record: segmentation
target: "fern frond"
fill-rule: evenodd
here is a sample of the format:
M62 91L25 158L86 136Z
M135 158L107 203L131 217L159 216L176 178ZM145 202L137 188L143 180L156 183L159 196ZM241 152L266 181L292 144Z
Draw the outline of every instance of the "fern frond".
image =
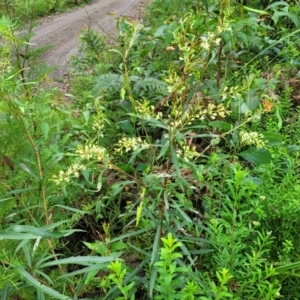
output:
M139 98L146 97L146 98L155 100L165 96L168 94L168 85L164 82L158 79L152 77L148 77L144 78L139 76L130 76L130 82L132 90L135 96ZM117 74L110 73L106 74L97 76L95 85L94 86L94 93L97 95L102 94L112 96L119 94L122 87L124 87L124 76Z
M137 93L143 96L147 94L151 97L151 93L154 97L154 95L158 96L156 95L166 96L168 92L168 85L164 82L158 79L151 77L142 78L138 76L130 77L131 82L133 82L133 89L134 93Z
M0 36L2 36L1 39L3 39L11 41L16 41L17 39L15 32L17 28L18 27L16 23L14 22L8 17L4 15L0 18Z
M112 95L118 93L119 93L120 89L124 86L124 77L125 76L117 74L110 73L106 74L100 75L96 77L96 81L93 90L96 95L103 94L108 94Z

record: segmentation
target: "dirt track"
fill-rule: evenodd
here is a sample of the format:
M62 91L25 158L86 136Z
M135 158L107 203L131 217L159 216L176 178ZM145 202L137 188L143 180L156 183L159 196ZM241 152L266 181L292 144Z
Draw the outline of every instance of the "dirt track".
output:
M34 29L35 36L29 41L38 46L53 45L53 48L44 53L42 58L50 66L57 66L58 68L53 74L54 80L62 81L64 75L67 71L69 58L72 54L76 54L78 37L81 30L87 29L89 27L106 33L111 32L115 29L116 19L119 16L127 16L133 18L139 18L144 7L149 0L98 0L93 3L85 7L66 13L61 14L56 16L52 16L41 20L40 24Z

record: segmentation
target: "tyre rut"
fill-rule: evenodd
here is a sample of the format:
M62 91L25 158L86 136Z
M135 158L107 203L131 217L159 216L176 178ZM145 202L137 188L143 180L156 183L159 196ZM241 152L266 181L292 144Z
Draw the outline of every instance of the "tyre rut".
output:
M52 48L48 50L41 56L41 60L45 61L47 65L57 67L57 69L53 72L52 77L54 81L62 81L64 76L68 69L70 56L77 53L77 42L81 31L90 28L105 33L112 33L116 28L116 18L123 15L139 18L142 10L149 1L145 0L99 0L80 9L44 19L40 23L33 31L35 35L30 41L34 47L39 47L48 45L52 45ZM112 17L109 13L113 13Z

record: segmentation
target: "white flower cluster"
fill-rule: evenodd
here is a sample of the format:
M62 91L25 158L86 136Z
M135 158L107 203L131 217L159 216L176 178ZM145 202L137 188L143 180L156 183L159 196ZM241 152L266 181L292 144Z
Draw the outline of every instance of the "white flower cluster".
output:
M227 113L228 114L229 114L229 110L228 112L223 104L221 104L217 105L213 103L209 103L207 107L207 108L202 111L203 115L205 115L210 119L214 120L217 117L225 118Z
M149 100L143 100L143 102L138 102L136 106L136 109L137 113L146 119L154 118L156 117L155 110L155 106L151 104Z
M220 44L221 40L221 38L216 38L216 36L215 34L211 32L207 32L206 36L201 36L201 46L203 49L208 51L213 46L218 46Z
M210 120L214 120L217 118L225 118L227 114L228 116L230 113L230 111L226 109L226 107L222 103L217 105L210 102L205 108L201 102L198 103L200 104L192 105L190 106L189 110L186 111L185 114L186 119L189 120L189 124L194 121L196 120L200 120L202 121L206 119Z
M92 124L92 129L97 132L98 132L99 136L103 137L103 133L102 131L104 127L103 121L98 119L95 119Z
M262 134L260 134L257 132L247 132L243 130L241 130L239 134L240 138L240 143L243 145L254 145L258 148L265 148L265 141L262 139L264 138Z
M194 146L184 145L182 149L178 149L176 150L177 156L179 156L183 157L183 160L187 162L191 161L196 158L199 157L200 154L196 151L196 147Z
M118 142L116 147L115 152L118 153L122 154L125 147L125 152L135 151L137 148L145 149L149 148L149 144L144 141L139 137L134 137L130 138L124 137Z
M53 175L52 177L52 181L56 183L58 185L62 183L62 182L66 182L66 183L70 182L70 179L73 178L78 178L80 174L80 171L85 169L85 166L75 163L68 168L67 171L63 171L61 170L58 175Z
M96 160L101 162L104 160L105 156L105 148L100 147L96 145L90 144L89 145L82 146L84 145L79 145L77 148L76 153L79 154L80 158L84 160L96 159Z

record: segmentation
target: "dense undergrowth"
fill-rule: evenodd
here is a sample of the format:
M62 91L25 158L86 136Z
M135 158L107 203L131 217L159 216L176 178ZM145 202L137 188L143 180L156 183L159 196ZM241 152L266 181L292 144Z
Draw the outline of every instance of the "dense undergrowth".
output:
M61 12L71 7L82 4L91 2L91 0L46 0L48 1L42 0L0 0L0 16L7 15L16 20L23 21L28 21L30 17L30 19L36 19L40 17L59 12Z
M118 31L113 46L107 44L105 38L92 31L84 32L80 39L80 55L72 60L70 102L57 89L47 90L42 83L48 80L47 68L35 64L36 52L20 63L24 49L31 53L23 39L19 37L16 22L5 16L0 20L1 42L0 79L0 121L1 189L0 210L0 275L1 299L256 299L299 299L300 238L298 214L300 209L299 158L300 116L298 106L300 99L299 69L300 59L300 10L298 1L257 1L154 0L147 10L144 25L121 18L117 22Z

